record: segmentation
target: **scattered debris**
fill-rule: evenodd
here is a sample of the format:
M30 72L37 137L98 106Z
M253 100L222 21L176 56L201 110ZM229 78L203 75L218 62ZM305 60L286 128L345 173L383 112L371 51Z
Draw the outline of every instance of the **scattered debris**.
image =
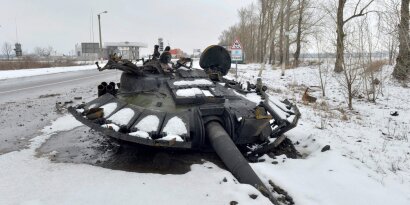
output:
M375 78L372 82L373 85L379 85L380 84L380 80L377 78Z
M286 138L280 145L273 150L269 154L270 157L273 158L272 156L278 156L283 154L286 155L287 158L296 159L301 157L302 155L297 151L292 142L290 139Z
M258 195L254 194L250 194L249 197L253 199L255 199L259 196Z
M104 116L104 109L102 108L91 108L86 114L87 119L93 120L95 119L102 118L100 117Z
M267 160L264 159L258 159L258 162L263 162Z
M65 109L61 102L56 102L55 106L56 110L56 112L61 114L61 112L62 114Z
M52 94L40 95L39 98L47 98L52 97L59 96L62 94L55 93L57 94Z
M277 198L279 202L282 202L282 204L290 205L294 205L295 204L292 197L284 190L275 184L274 184L272 180L269 180L269 183L272 187L274 192L279 193L277 194L283 195Z
M322 148L321 152L325 152L329 150L330 150L330 145L327 145Z

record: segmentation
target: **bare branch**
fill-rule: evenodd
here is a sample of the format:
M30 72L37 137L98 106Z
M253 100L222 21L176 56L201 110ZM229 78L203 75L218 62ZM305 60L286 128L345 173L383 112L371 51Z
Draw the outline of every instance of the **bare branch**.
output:
M371 12L376 12L374 11L370 11L364 12L370 5L370 4L375 1L373 0L369 1L360 11L359 13L355 13L357 12L358 5L360 4L361 0L359 0L355 7L354 14L345 20L343 21L343 25L344 24L353 19L354 18L358 17L363 16Z

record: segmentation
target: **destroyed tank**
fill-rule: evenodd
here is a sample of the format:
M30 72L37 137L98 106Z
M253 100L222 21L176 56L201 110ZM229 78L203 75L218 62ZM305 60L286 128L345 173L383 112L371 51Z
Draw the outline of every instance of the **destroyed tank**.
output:
M297 107L286 100L280 101L266 93L267 88L259 77L255 83L246 82L242 84L226 76L231 68L231 59L227 50L220 46L214 45L206 48L200 57L199 64L201 68L193 68L193 60L189 58L182 58L175 62L171 62L171 56L167 48L160 56L157 45L153 55L148 60L142 59L143 65L139 66L114 54L110 56L107 64L102 68L96 63L99 70L116 69L123 71L119 83L109 82L102 82L98 87L98 98L86 103L68 109L76 119L93 129L102 133L107 136L123 141L161 148L186 149L202 151L215 151L239 182L249 184L255 187L275 204L276 200L254 172L248 163L248 159L254 159L275 149L285 138L284 133L295 127L300 116Z

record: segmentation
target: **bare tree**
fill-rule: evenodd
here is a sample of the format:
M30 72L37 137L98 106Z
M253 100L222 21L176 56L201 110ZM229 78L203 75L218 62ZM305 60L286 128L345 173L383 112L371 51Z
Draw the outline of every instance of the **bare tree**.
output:
M293 12L291 9L294 0L287 0L286 4L286 8L285 29L285 47L284 45L285 51L285 62L287 66L290 64L290 57L289 53L290 47L290 36L289 36L291 28L291 17Z
M285 0L281 0L280 5L280 10L279 14L278 14L280 18L279 17L280 22L279 37L279 54L280 64L283 64L284 62L284 40L285 42L284 35L284 28L285 20L284 15L285 4Z
M352 57L350 53L350 56L344 61L348 61L347 62L343 62L343 80L339 81L344 88L345 88L348 106L348 107L351 111L353 108L353 98L357 93L359 89L359 84L358 86L359 80L359 73L361 69L362 64L360 63L360 59Z
M279 17L279 12L278 1L271 1L269 12L269 18L268 16L270 28L269 35L270 44L268 45L269 47L269 64L275 64L275 58L276 60L275 51L275 46L276 34L278 29L279 21L280 15Z
M397 79L403 80L408 78L408 76L410 73L410 45L409 22L410 18L409 13L409 0L402 0L401 3L401 17L399 27L399 53L397 59L396 65L393 72L393 76Z
M54 52L53 47L49 46L47 47L43 47L45 48L39 47L35 47L34 49L34 53L39 56L44 57L48 57L52 54L53 50Z
M298 0L298 20L297 27L296 46L296 50L294 54L294 65L295 67L299 66L299 59L301 47L301 41L302 29L303 15L305 8L305 4L306 0Z
M400 21L400 0L385 0L382 5L385 10L384 12L379 12L380 16L379 24L381 33L380 39L383 45L388 52L389 65L393 65L397 55L398 41L398 25Z
M322 92L322 97L325 97L326 95L326 86L328 81L329 71L329 62L323 63L322 60L323 60L320 54L323 53L323 49L320 43L319 37L317 32L314 37L315 39L317 48L318 68L319 81Z
M356 32L358 39L358 50L360 62L362 68L362 72L361 74L363 87L369 101L374 102L376 101L377 92L376 91L376 86L381 83L376 81L375 76L375 72L377 72L380 66L376 65L377 61L373 62L372 54L375 46L373 40L374 38L373 33L370 28L369 22L367 16L357 23L358 32Z
M346 35L344 32L344 25L351 20L355 18L363 16L367 14L372 11L366 11L369 6L375 1L371 0L366 3L360 10L358 6L361 6L361 0L357 0L359 1L355 4L355 8L354 11L352 15L346 19L344 19L344 11L345 5L347 0L338 0L337 14L336 19L336 24L337 28L336 30L337 34L336 47L336 59L334 71L337 72L342 72L343 70L344 48L344 39Z
M10 57L12 53L12 45L10 43L6 42L5 42L2 47L2 52L7 58L7 60L10 60Z
M54 51L53 47L51 46L47 46L49 47L44 48L44 53L43 53L45 57L47 57L51 56L51 55Z
M298 41L295 40L297 37L292 35L288 36L284 34L296 32L298 22L297 20L299 11L295 0L259 0L257 4L252 4L239 10L239 22L221 33L219 40L221 45L230 45L235 37L239 37L242 43L247 62L264 62L275 63L275 59L280 59L280 64L284 60L287 66L289 65L290 49L293 48L292 44L303 41L304 36L308 32L303 32L310 27L306 26L302 26L307 22L303 21L299 29L300 33ZM299 44L299 53L301 48L301 44ZM309 2L309 0L303 0L303 2ZM268 59L264 59L266 55L268 55Z
M44 50L43 52L43 48L39 47L35 47L34 49L34 53L38 56L43 56Z

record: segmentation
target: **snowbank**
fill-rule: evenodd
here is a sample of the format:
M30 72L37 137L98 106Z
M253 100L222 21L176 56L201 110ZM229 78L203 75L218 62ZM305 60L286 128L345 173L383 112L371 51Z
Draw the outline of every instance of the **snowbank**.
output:
M87 70L91 70L96 69L96 65L86 65L84 66L79 66L59 67L44 68L32 69L11 70L8 70L0 71L0 80L3 79L15 78L24 77L34 76L50 74L56 73L60 73L76 71Z

